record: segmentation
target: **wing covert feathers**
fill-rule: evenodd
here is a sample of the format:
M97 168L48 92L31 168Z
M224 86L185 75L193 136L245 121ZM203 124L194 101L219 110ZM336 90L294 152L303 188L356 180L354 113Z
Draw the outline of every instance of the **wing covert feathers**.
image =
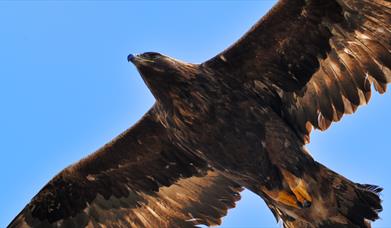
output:
M167 138L164 128L155 120L153 108L133 127L93 154L64 170L51 180L32 200L11 223L8 227L157 227L192 227L198 224L215 225L221 223L221 219L240 197L241 187L223 176L207 167L205 162L180 150L171 144Z
M330 48L327 53L325 58L319 60L320 66L305 86L298 91L286 92L282 98L283 108L283 115L287 117L296 130L302 134L307 141L311 129L310 125L321 130L326 130L333 121L339 121L345 113L350 114L356 111L358 106L368 103L371 95L371 84L380 93L384 93L391 78L391 14L390 3L385 1L337 0L344 18L338 23L323 22L332 35L329 41ZM307 117L299 119L299 115Z
M261 91L254 86L255 93L268 93L275 97L273 105L281 107L277 111L294 129L305 143L309 141L309 133L313 127L324 131L335 121L339 121L345 113L352 113L356 111L358 106L368 103L371 96L371 84L380 93L384 93L391 78L391 3L387 0L280 0L278 4L238 41L226 50L204 64L238 80L242 80L250 84L260 80L268 88Z

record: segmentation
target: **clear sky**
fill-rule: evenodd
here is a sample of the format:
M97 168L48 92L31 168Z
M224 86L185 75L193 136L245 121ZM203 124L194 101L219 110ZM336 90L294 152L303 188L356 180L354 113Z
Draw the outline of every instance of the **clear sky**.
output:
M0 2L0 214L0 227L5 227L11 220L51 178L65 167L92 152L136 122L154 103L154 99L140 77L134 66L126 61L127 54L149 51L157 51L190 62L201 62L213 56L236 40L268 10L276 1L196 1L184 3L178 2L95 2L91 1L77 2ZM391 227L391 166L390 162L391 134L391 93L381 96L374 94L370 105L363 107L354 115L345 117L342 122L335 124L325 133L314 132L311 143L308 147L317 160L354 181L382 185L385 189L382 195L385 211L381 214L382 220L374 223L374 227ZM222 227L279 227L261 199L246 190L236 209L230 210L228 216L224 218Z

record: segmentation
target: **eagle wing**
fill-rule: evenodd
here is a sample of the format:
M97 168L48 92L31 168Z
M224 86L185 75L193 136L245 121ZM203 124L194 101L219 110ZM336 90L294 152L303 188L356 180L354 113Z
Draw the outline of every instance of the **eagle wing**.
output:
M115 227L192 227L197 224L214 225L222 223L220 218L226 214L228 209L235 206L235 201L240 199L239 193L242 188L218 173L208 168L205 162L179 149L171 143L166 134L165 129L156 119L156 113L153 107L137 124L91 155L75 164L65 169L52 179L30 202L11 223L8 227L98 227L102 226Z
M276 6L258 22L238 41L220 54L203 64L243 82L257 94L267 93L274 98L271 105L291 126L303 141L308 143L310 131L313 127L323 130L327 129L333 121L339 121L345 113L353 113L359 105L365 104L369 101L371 93L371 84L380 93L385 92L387 83L391 82L391 2L387 0L280 0Z

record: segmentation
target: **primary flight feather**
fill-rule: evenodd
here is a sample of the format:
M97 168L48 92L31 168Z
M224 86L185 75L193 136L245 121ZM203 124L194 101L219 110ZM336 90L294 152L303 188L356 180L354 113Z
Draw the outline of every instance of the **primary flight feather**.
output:
M201 64L186 63L152 51L139 55L129 55L128 60L134 64L156 99L156 103L138 123L94 153L60 172L39 192L11 223L8 227L192 227L199 224L216 225L221 223L221 219L240 197L240 191L245 187L263 198L277 219L282 219L284 227L370 227L370 221L376 220L382 208L379 196L380 187L352 182L315 161L303 147L309 142L311 129L326 130L332 122L339 121L345 113L353 113L358 106L369 102L372 86L382 94L391 80L391 2L387 0L281 0L238 41L220 54Z

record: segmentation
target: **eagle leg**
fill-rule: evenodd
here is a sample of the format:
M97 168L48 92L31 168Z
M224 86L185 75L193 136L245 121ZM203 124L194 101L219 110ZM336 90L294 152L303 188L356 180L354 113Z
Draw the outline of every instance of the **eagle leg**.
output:
M312 198L307 191L303 181L301 180L300 180L298 185L290 190L294 193L298 200L303 206L305 208L310 207L312 202Z
M303 207L302 206L301 204L297 199L297 198L291 191L287 191L282 189L272 190L263 189L263 192L269 197L273 200L281 204L299 209Z
M310 207L312 202L312 198L308 192L306 185L303 179L297 177L288 171L284 170L282 170L282 174L284 178L284 180L288 185L290 189L296 197L296 198L304 208L306 208Z

